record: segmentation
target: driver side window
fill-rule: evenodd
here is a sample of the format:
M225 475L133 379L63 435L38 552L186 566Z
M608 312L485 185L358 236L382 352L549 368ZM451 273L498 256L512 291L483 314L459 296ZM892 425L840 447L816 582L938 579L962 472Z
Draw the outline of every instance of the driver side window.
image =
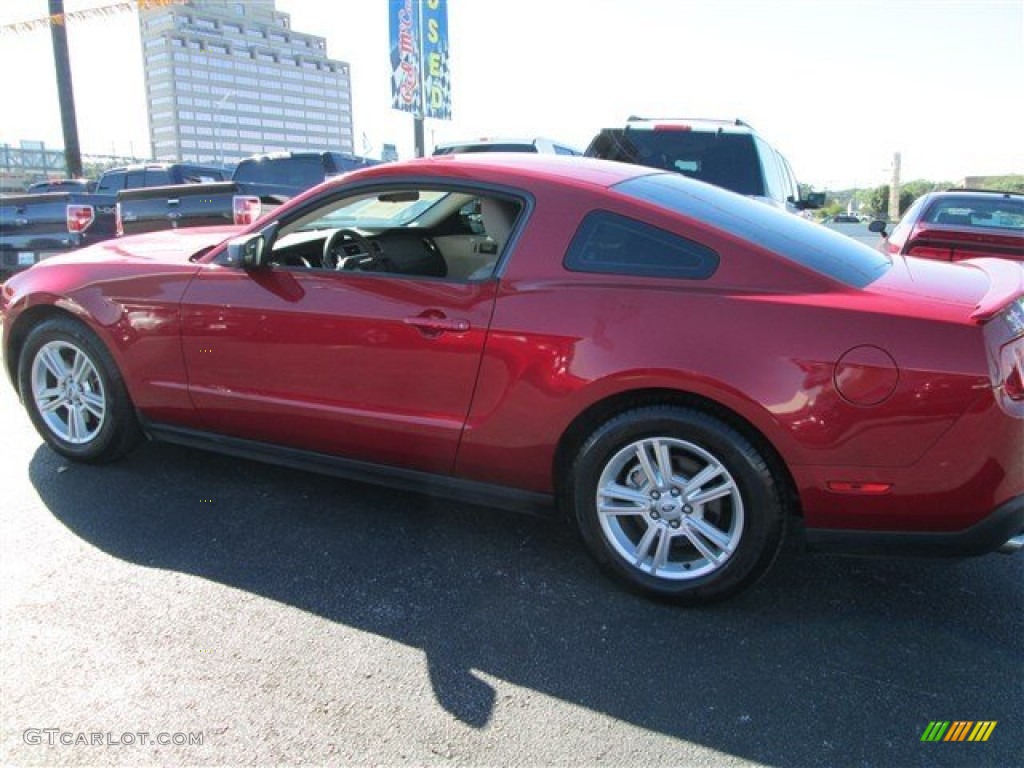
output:
M475 193L468 190L450 190L406 185L350 195L299 211L293 218L284 220L271 243L266 260L272 267L284 269L391 274L401 276L446 279L456 281L476 281L491 278L525 208L521 201L511 197Z

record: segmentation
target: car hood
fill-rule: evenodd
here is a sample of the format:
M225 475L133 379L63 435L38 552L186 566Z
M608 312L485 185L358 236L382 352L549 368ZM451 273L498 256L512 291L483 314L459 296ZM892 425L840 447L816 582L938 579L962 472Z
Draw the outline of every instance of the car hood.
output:
M107 240L90 247L49 259L44 263L55 265L65 264L137 262L179 263L188 261L193 255L205 249L218 244L242 231L245 227L233 226L218 226L167 230Z

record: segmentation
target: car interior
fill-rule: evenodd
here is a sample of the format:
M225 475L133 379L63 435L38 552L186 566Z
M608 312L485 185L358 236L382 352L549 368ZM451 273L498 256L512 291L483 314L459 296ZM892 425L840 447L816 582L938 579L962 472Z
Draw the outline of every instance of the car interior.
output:
M390 273L400 275L467 281L483 280L492 276L523 207L520 201L498 196L482 196L468 192L399 188L386 191L347 197L305 212L293 219L283 221L270 248L269 264L279 268L348 272Z

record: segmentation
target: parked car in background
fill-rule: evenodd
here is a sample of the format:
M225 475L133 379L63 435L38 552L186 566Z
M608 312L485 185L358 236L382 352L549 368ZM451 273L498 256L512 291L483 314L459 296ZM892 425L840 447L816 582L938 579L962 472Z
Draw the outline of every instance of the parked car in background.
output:
M157 163L152 164L112 168L102 174L93 190L79 180L70 180L42 193L0 197L0 279L29 267L43 259L83 247L116 236L116 203L119 190L142 187L148 184L178 185L224 178L222 169L186 164Z
M837 215L829 216L822 220L822 223L849 224L859 224L864 221L858 216L850 214L835 214Z
M115 236L114 197L81 192L57 192L53 193L16 195L0 197L0 279L30 267L43 259L77 249Z
M652 167L670 171L761 200L794 213L819 208L824 204L824 193L814 193L802 198L796 178L787 159L742 120L694 119L651 119L631 117L624 127L602 129L593 139L585 152L587 156Z
M290 198L334 176L356 169L379 164L377 160L334 152L317 152L299 153L284 152L254 156L244 159L238 164L230 180L171 188L161 186L140 190L126 190L118 194L118 233L133 234L171 228L251 223L263 213L274 208Z
M95 187L95 183L87 179L54 179L33 183L26 190L25 194L41 194L57 192L79 192L84 193L93 191Z
M786 536L800 530L814 546L853 551L967 555L1021 548L1024 532L1024 266L989 258L959 265L890 257L786 212L678 174L593 159L477 154L382 165L344 176L296 198L246 229L182 229L100 243L83 258L54 258L7 282L0 307L4 361L37 430L54 452L90 464L117 459L147 437L404 488L519 509L559 510L576 523L593 557L614 577L647 594L692 603L724 598L750 585L771 566Z
M516 138L483 138L475 140L446 143L437 145L433 152L434 156L466 153L497 152L530 153L553 154L576 156L583 155L581 151L566 144L542 137L524 139Z
M892 232L886 235L887 224L882 221L871 222L870 230L883 236L878 248L888 254L901 254L945 261L958 261L984 256L994 256L1024 261L1024 194L981 190L954 190L926 194L917 199L906 212Z
M116 195L119 191L172 185L199 184L224 180L228 175L224 168L187 163L151 163L112 168L103 173L96 185L95 191L100 194Z

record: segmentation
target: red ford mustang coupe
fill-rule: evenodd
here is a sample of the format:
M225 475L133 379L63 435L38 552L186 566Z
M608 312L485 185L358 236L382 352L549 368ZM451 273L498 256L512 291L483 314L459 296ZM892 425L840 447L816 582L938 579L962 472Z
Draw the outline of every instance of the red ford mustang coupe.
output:
M1024 270L1019 263L987 258L952 264L884 254L797 217L684 177L643 167L556 156L465 155L379 166L327 182L242 230L181 230L115 240L45 262L10 280L3 288L3 346L8 372L41 436L58 454L87 463L115 460L146 437L499 506L560 511L575 521L590 552L611 575L649 594L691 603L723 598L753 583L773 562L788 531L801 531L812 547L846 551L966 555L1018 550L1024 542Z

